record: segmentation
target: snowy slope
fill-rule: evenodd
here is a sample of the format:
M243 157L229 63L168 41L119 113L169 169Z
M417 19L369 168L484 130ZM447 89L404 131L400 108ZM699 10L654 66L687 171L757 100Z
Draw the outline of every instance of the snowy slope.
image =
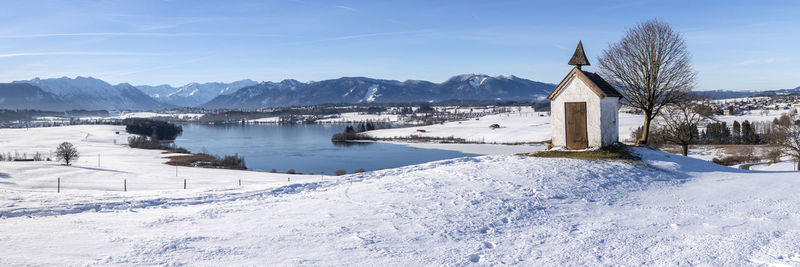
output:
M0 265L44 264L75 265L379 265L429 266L481 264L486 265L516 264L532 266L621 265L720 265L776 264L795 265L800 262L796 244L800 241L800 198L796 193L800 186L796 172L750 172L719 166L704 161L639 149L645 163L496 156L457 159L323 180L286 184L259 184L236 188L132 192L82 191L57 194L37 189L15 189L2 185L0 192L7 197L0 206ZM6 174L15 180L17 170Z
M366 132L365 135L381 138L408 137L412 136L446 138L451 137L464 139L469 142L510 144L517 143L543 142L551 139L552 126L550 116L545 112L536 112L531 108L522 108L521 111L484 116L477 119L426 126L403 128L384 129ZM642 126L644 116L625 113L620 113L619 118L620 140L625 141L636 127ZM488 127L493 124L499 124L500 128L492 129ZM418 128L426 131L422 133L417 132Z
M135 86L150 96L159 101L176 106L191 107L197 106L205 103L218 96L232 93L244 87L255 85L259 83L248 79L227 83L218 82L200 83L190 83L177 88L167 85L151 86L143 85Z
M114 86L104 81L90 77L79 77L71 78L64 77L60 78L46 79L35 78L31 80L23 81L16 81L13 83L26 83L31 84L58 96L62 101L70 105L71 109L83 109L96 110L100 109L111 110L127 109L138 110L147 110L168 107L156 101L143 93L138 89L128 84L123 83Z

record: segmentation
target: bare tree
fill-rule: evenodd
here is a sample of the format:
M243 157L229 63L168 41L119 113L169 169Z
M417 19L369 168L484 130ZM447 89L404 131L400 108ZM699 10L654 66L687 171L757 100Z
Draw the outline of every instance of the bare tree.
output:
M689 145L699 137L697 125L707 118L701 114L703 106L697 102L691 101L681 101L665 107L663 111L660 113L660 117L663 121L663 125L658 129L666 141L682 146L682 155L687 156Z
M56 152L56 156L57 160L64 160L67 166L71 164L69 163L79 158L79 154L77 150L74 145L68 142L63 142L57 147Z
M690 63L690 56L687 50L682 35L674 31L667 23L654 19L642 23L628 30L619 42L610 44L603 52L599 58L600 74L617 88L623 96L623 104L642 110L645 116L642 135L636 144L647 144L651 121L657 116L665 106L678 102L690 93L694 85L696 73Z
M800 170L800 127L795 120L796 114L795 112L790 115L784 114L780 120L773 122L772 128L774 139L771 141L780 148L782 155L792 157L796 162L796 170ZM789 119L784 119L784 117L789 117Z

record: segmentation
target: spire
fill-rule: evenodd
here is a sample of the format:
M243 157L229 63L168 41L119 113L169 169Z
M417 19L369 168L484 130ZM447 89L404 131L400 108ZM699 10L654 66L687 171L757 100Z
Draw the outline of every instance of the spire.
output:
M572 57L568 63L570 65L576 65L578 69L580 69L582 65L590 65L590 64L584 52L583 46L581 41L579 39L579 42L574 53Z

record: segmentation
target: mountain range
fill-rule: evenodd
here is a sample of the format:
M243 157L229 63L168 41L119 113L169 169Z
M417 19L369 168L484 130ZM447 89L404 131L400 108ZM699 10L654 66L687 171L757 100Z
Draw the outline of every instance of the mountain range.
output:
M37 109L58 111L76 109L99 110L153 110L177 107L199 107L213 109L247 109L331 103L357 104L362 103L389 103L434 102L453 100L497 101L527 101L543 99L554 88L553 84L538 82L512 76L491 76L479 74L466 74L453 77L442 83L414 80L401 81L376 79L363 77L350 77L306 83L290 79L279 82L257 82L248 79L229 83L192 83L179 87L164 85L153 86L145 85L134 86L126 83L114 85L92 77L33 79L0 84L0 109Z
M243 88L233 93L218 96L202 106L206 108L247 108L276 107L298 105L310 105L324 103L344 103L348 104L371 103L437 102L451 100L531 101L541 99L549 94L556 85L538 82L512 76L491 76L480 74L466 74L453 77L442 83L414 80L401 81L376 79L361 77L347 77L316 82L304 83L294 80L284 80L278 83L264 82L257 85Z
M184 107L194 107L199 106L209 101L218 96L233 93L244 87L256 85L259 83L249 79L237 81L230 83L213 82L205 83L190 83L180 87L173 87L169 85L160 85L156 86L142 85L135 86L144 93L160 102L175 106Z
M49 110L61 110L59 102L67 104L65 109L84 109L89 110L116 109L147 110L165 108L170 106L159 102L141 92L138 88L126 83L116 85L112 85L104 81L89 77L79 77L73 79L65 77L60 78L46 79L35 78L31 80L12 82L18 84L27 84L32 85L56 97L54 100L46 97L38 99L29 103L25 107L44 107ZM0 97L4 96L6 92L1 92ZM5 104L0 107L6 108Z

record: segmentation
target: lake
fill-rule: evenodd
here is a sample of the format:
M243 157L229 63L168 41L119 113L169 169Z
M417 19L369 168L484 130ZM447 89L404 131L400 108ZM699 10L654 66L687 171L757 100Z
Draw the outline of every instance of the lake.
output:
M289 125L266 124L250 125L217 125L183 124L183 133L175 141L176 145L187 149L194 153L206 152L213 155L232 155L236 153L244 157L247 167L252 170L268 171L274 169L282 173L292 169L298 172L332 174L337 170L341 169L351 173L357 169L362 168L368 171L383 168L392 168L440 160L476 155L455 151L431 149L424 149L403 145L375 142L342 144L330 142L332 134L342 132L347 124L311 124Z

